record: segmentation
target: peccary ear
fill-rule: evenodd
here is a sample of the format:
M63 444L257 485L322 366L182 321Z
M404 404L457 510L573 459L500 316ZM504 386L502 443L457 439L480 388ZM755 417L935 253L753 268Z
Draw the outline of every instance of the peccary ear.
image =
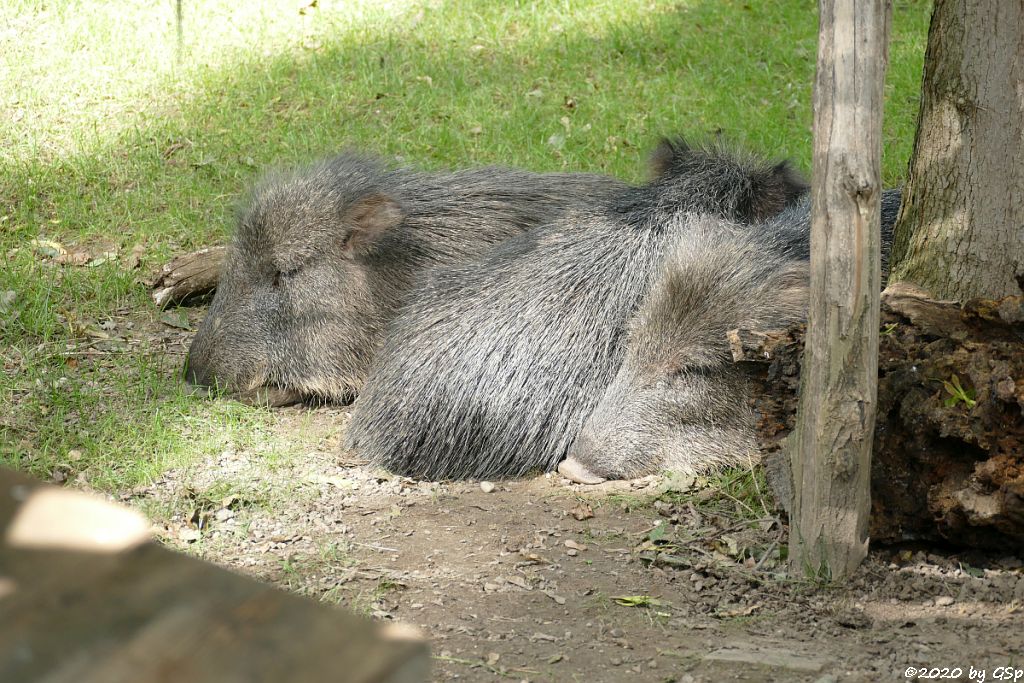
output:
M653 179L660 177L670 170L674 163L690 155L692 150L688 142L680 137L675 138L663 138L651 154L648 162L649 176Z
M401 206L391 197L382 193L374 192L361 197L346 208L343 218L344 223L349 229L342 248L348 254L362 255L372 248L381 235L394 228L403 220L405 213Z
M763 221L776 215L789 206L795 203L810 190L810 186L800 172L795 169L789 161L783 161L762 172L756 173L752 176L748 195L741 204L740 210L744 219L754 221Z

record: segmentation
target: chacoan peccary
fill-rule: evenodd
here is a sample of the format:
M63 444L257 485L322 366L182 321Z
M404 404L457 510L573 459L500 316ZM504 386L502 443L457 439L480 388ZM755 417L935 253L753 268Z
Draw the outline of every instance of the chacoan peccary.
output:
M303 400L349 402L360 391L388 324L418 274L428 267L464 262L505 239L551 222L568 208L598 205L628 187L620 181L600 175L532 172L500 167L433 173L387 167L377 159L346 152L319 164L267 176L255 187L240 216L211 307L193 341L187 358L186 377L191 384L216 387L245 401L282 405Z
M666 469L684 473L707 471L722 466L750 463L758 457L752 413L747 401L746 379L731 359L726 333L732 329L780 329L805 320L808 302L810 239L810 202L808 198L759 226L745 226L706 216L685 216L672 232L676 236L651 292L631 323L623 363L559 468L568 477L582 483L596 483L604 479L634 478ZM893 230L901 199L900 190L887 190L881 197L881 268L883 283L887 277Z
M394 321L378 360L354 409L346 444L394 472L423 478L510 477L554 468L563 459L620 367L627 339L626 328L659 273L667 245L675 244L693 213L749 223L761 222L779 213L806 193L807 185L787 163L770 163L748 154L729 152L717 146L692 147L680 142L665 142L655 155L655 178L643 186L625 190L606 205L570 211L543 229L511 237L469 263L433 269Z

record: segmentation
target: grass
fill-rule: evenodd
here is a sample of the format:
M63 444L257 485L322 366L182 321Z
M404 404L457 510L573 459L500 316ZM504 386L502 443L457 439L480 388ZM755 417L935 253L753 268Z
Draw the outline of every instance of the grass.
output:
M46 477L82 477L103 490L120 491L151 480L170 467L188 465L237 443L256 443L275 416L263 410L193 398L182 390L178 377L180 357L170 353L142 277L173 254L226 239L237 199L261 168L304 161L350 145L394 156L425 168L501 163L541 170L568 169L607 172L635 181L643 176L643 157L661 134L724 135L771 155L792 157L805 171L811 164L811 90L816 46L816 3L807 0L725 1L611 0L512 2L478 0L267 2L184 2L180 39L172 0L119 2L7 0L0 10L0 295L0 324L0 462ZM913 139L930 2L895 2L885 118L884 179L891 185L903 178ZM93 258L91 265L60 265L35 240L50 240ZM284 457L302 446L278 442L265 449L267 458ZM142 265L132 269L133 248Z

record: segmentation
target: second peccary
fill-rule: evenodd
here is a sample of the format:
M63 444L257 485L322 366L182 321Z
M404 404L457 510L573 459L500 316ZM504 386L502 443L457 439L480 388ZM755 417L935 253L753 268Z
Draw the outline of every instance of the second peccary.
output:
M680 143L665 143L654 158L657 177L645 186L625 191L608 206L571 212L544 230L512 237L475 261L454 268L436 269L396 319L377 363L354 410L346 444L392 471L422 478L505 477L554 468L565 455L621 362L626 324L649 289L680 215L696 211L750 222L764 220L797 200L807 187L786 163L776 164L714 148L692 148Z
M597 483L604 479L634 478L666 469L692 474L723 466L754 462L758 453L752 414L747 401L746 380L731 358L726 332L732 329L781 329L806 318L809 279L810 205L809 198L762 225L750 227L704 217L692 218L673 232L678 235L648 298L630 324L626 355L620 368L558 470L580 483ZM888 258L901 196L899 189L884 192L881 201L881 269L883 284L888 275Z
M584 174L538 173L495 167L448 173L430 173L387 168L378 160L348 152L335 158L300 170L268 176L256 187L240 218L210 310L195 336L187 357L186 378L192 384L218 387L245 400L280 405L308 399L348 402L360 391L388 324L417 275L425 268L467 260L504 239L546 223L569 208L600 204L627 186L614 178Z

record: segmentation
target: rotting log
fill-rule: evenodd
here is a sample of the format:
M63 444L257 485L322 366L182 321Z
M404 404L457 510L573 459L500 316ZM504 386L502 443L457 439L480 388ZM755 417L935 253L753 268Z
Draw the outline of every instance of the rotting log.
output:
M226 251L226 247L216 246L206 248L177 257L161 267L152 284L152 296L156 304L162 308L171 305L186 304L200 299L215 290Z
M0 467L0 681L74 681L78 683L109 683L123 681L164 681L168 683L219 683L223 681L350 681L354 683L417 683L430 679L427 645L412 627L379 624L302 598L163 548L148 540L149 523L137 513L81 492L42 484Z
M885 290L881 300L878 401L871 470L872 506L868 530L872 543L926 542L1003 551L1024 546L1024 297L969 301L966 305L931 299L923 290L898 282ZM793 431L803 347L803 327L782 331L734 331L729 334L734 357L751 379L751 394L769 484L781 508L790 509L793 484L784 442Z
M790 535L790 564L793 572L842 579L851 574L867 554L871 444L875 419L880 273L881 123L891 5L889 0L820 0L818 55L814 95L814 141L812 182L810 290L806 353L807 357L795 433L788 443L793 473L793 494Z

